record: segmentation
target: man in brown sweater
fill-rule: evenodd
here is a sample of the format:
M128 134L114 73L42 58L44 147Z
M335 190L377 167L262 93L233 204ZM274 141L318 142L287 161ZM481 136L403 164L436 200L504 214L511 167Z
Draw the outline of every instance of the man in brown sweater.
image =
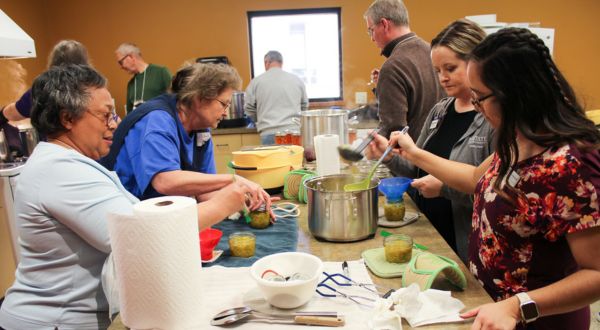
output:
M445 95L439 84L430 59L430 46L410 30L407 9L401 0L375 0L364 14L367 25L367 31L373 41L381 50L381 54L387 58L379 72L376 90L379 103L380 130L379 134L389 138L390 133L409 125L409 135L416 140L430 109Z

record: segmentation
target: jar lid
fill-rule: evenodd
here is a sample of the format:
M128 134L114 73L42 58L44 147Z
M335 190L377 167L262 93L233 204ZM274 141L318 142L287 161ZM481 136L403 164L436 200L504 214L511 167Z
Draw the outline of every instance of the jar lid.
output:
M250 237L255 238L255 234L249 231L238 231L240 232L235 232L229 235L229 238L236 237Z

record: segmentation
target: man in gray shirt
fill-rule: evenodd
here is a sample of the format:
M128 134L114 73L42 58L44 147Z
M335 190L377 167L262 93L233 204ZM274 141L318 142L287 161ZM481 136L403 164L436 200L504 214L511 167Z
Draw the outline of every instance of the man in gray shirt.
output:
M264 58L264 63L266 72L254 78L249 84L245 93L245 114L255 122L260 135L262 144L275 144L274 136L276 132L288 130L299 130L299 124L294 123L292 119L298 116L299 111L308 109L308 100L304 83L295 75L282 70L283 59L281 54L277 51L269 51Z

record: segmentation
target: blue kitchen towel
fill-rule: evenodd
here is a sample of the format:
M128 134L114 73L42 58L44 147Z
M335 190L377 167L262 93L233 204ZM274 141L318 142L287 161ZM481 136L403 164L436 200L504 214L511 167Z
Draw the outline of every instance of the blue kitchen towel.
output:
M225 251L215 262L203 264L203 267L209 267L214 265L218 265L228 267L245 267L250 266L257 260L264 256L281 252L291 252L296 251L298 239L298 227L296 218L278 218L275 223L264 229L255 229L250 227L242 217L237 220L225 220L212 227L222 231L223 235L219 243L215 249ZM255 256L248 258L234 257L230 254L228 239L229 235L238 231L249 231L256 235L256 243Z

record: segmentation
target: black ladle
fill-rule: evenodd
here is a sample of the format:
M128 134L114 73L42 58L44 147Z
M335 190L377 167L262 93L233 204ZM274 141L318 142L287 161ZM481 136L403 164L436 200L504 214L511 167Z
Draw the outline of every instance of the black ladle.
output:
M347 161L354 162L361 160L363 156L362 152L374 138L379 131L379 129L374 129L376 130L371 131L367 137L363 141L360 145L353 149L348 145L344 145L338 146L338 150L340 157Z

